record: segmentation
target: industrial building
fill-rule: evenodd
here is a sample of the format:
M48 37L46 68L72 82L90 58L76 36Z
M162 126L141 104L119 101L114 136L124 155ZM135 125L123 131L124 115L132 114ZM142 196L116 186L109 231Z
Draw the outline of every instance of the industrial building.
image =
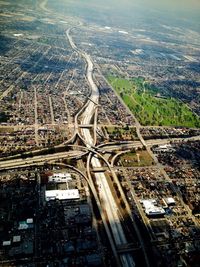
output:
M68 189L66 190L46 190L45 193L45 199L47 202L51 200L71 200L78 199L80 198L79 191L78 189Z
M147 200L141 200L141 204L142 203L145 210L145 213L149 216L156 216L163 215L165 214L165 210L161 207L159 207L158 208L157 203L155 199L151 199Z
M66 183L72 180L71 174L69 173L55 173L51 176L49 176L48 181L49 182L59 183L63 183L66 182Z

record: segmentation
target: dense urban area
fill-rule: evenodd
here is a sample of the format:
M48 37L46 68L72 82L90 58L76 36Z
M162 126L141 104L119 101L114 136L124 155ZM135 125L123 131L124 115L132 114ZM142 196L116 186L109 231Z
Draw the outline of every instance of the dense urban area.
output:
M121 27L113 22L91 14L90 19L67 13L66 1L40 0L15 0L0 1L0 186L0 266L5 267L113 267L198 267L200 260L200 123L199 87L200 33L189 28L160 24L152 24Z

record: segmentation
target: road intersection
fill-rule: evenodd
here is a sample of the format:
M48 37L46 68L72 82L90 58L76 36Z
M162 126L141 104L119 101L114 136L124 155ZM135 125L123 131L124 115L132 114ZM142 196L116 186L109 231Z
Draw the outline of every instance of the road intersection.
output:
M94 68L94 64L90 55L78 48L71 35L73 28L66 30L66 37L75 54L77 54L84 59L86 66L86 78L90 89L90 93L85 104L80 109L74 117L74 123L69 119L68 124L73 125L74 132L71 138L61 145L54 147L55 151L51 154L47 152L44 156L42 148L34 157L31 153L25 153L25 157L18 156L0 161L0 170L5 170L19 168L24 168L32 166L39 166L46 163L55 163L60 164L59 162L65 159L75 159L87 157L87 162L86 169L87 177L86 178L97 203L102 219L116 262L118 266L135 266L134 259L130 252L126 251L122 253L118 253L118 247L129 245L127 239L127 235L122 223L120 211L108 182L107 177L103 168L109 170L110 174L117 185L126 207L127 213L131 218L131 211L115 172L114 163L116 158L122 154L127 152L134 148L146 148L154 161L165 177L168 179L167 175L158 163L156 158L150 148L154 145L161 145L169 143L172 141L182 141L184 138L176 139L161 139L145 141L140 132L141 125L134 116L138 141L133 141L106 143L97 146L97 120L99 104L99 91L93 76ZM141 237L136 225L132 219L133 224L145 258L146 266L150 266L148 260L147 254ZM35 130L36 142L38 138L37 89L35 88ZM49 97L49 101L51 109L51 115L52 125L54 122L54 117L51 97ZM115 152L117 152L109 162L105 156L106 153ZM47 11L46 6L47 1L43 1L39 7ZM200 136L189 138L184 141L196 140L200 140ZM70 115L65 101L65 109L70 119ZM67 94L67 88L63 97L64 102ZM67 150L63 152L57 151L62 148ZM81 143L83 147L75 145ZM98 194L97 189L100 189ZM68 86L70 86L70 81Z

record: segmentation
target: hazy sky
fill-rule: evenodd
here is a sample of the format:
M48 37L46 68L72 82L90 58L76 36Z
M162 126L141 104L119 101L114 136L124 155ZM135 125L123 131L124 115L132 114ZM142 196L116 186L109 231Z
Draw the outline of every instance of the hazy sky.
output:
M153 5L159 7L170 7L168 8L175 7L180 7L184 8L193 7L193 8L200 7L200 1L198 0L131 0L124 0L124 2L131 2L144 3L149 5Z
M119 7L120 6L124 7L127 6L133 6L135 5L142 8L148 7L152 8L156 8L160 9L165 10L165 9L175 11L185 11L187 12L189 10L198 10L200 13L200 0L110 0L104 1L98 1L101 6L101 2L103 2L115 5ZM84 0L86 1L88 0Z
M180 13L183 12L187 13L192 11L200 14L200 0L61 0L75 5L77 5L75 4L82 6L99 7L105 9L110 9L108 8L117 9L119 10L121 7L123 10L132 8L136 7L142 9L146 9L148 8L153 9L157 9L159 10L168 12L168 11Z
M176 23L183 27L193 25L199 32L200 26L200 0L49 0L49 2L58 8L60 5L60 12L68 12L73 15L80 17L82 17L87 20L94 21L104 24L111 23L115 23L123 26L123 24L129 25L133 24L137 26L137 21L139 25L144 22L148 25L150 23L156 22L164 24L169 22L171 25Z
M109 3L109 2L113 4L120 5L124 5L122 6L128 5L132 5L136 4L139 6L143 6L144 4L150 6L161 8L183 8L200 8L200 0L109 0L105 1L102 1L102 2ZM86 0L82 2L87 2L87 0ZM101 2L101 1L97 1L100 2Z
M160 10L167 13L167 12L171 12L178 16L182 14L189 15L192 13L198 14L199 16L200 12L200 0L136 0L138 4L141 5L142 2L147 6Z

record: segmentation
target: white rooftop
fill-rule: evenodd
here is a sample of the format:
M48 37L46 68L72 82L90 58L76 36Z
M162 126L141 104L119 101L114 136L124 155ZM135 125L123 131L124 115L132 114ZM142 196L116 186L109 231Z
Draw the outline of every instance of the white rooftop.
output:
M16 243L21 241L21 236L20 235L18 236L13 236L13 243Z
M128 34L128 32L121 30L117 31L122 34Z
M33 222L33 218L29 218L26 220L27 224L32 224Z
M45 197L46 201L55 200L55 199L62 200L79 199L80 197L78 189L69 189L67 190L46 190L45 195Z
M55 173L51 176L49 177L59 177L61 178L66 177L71 177L71 174L69 173Z
M172 147L171 144L164 144L166 145L161 145L157 147L160 149L167 149Z
M23 223L19 223L18 231L19 230L25 230L29 228L29 226L27 224Z
M68 181L72 180L71 175L70 173L54 173L51 177L50 175L48 181L51 182L60 183L64 182L68 182Z
M175 202L174 198L170 197L166 198L165 199L166 202L169 206L171 204L175 204Z
M148 200L141 200L141 201L143 204L145 211L146 214L149 215L160 215L165 214L165 210L161 207L156 206L156 202L157 203L155 199L150 199Z
M3 246L10 246L11 245L11 241L9 240L7 241L3 241Z

